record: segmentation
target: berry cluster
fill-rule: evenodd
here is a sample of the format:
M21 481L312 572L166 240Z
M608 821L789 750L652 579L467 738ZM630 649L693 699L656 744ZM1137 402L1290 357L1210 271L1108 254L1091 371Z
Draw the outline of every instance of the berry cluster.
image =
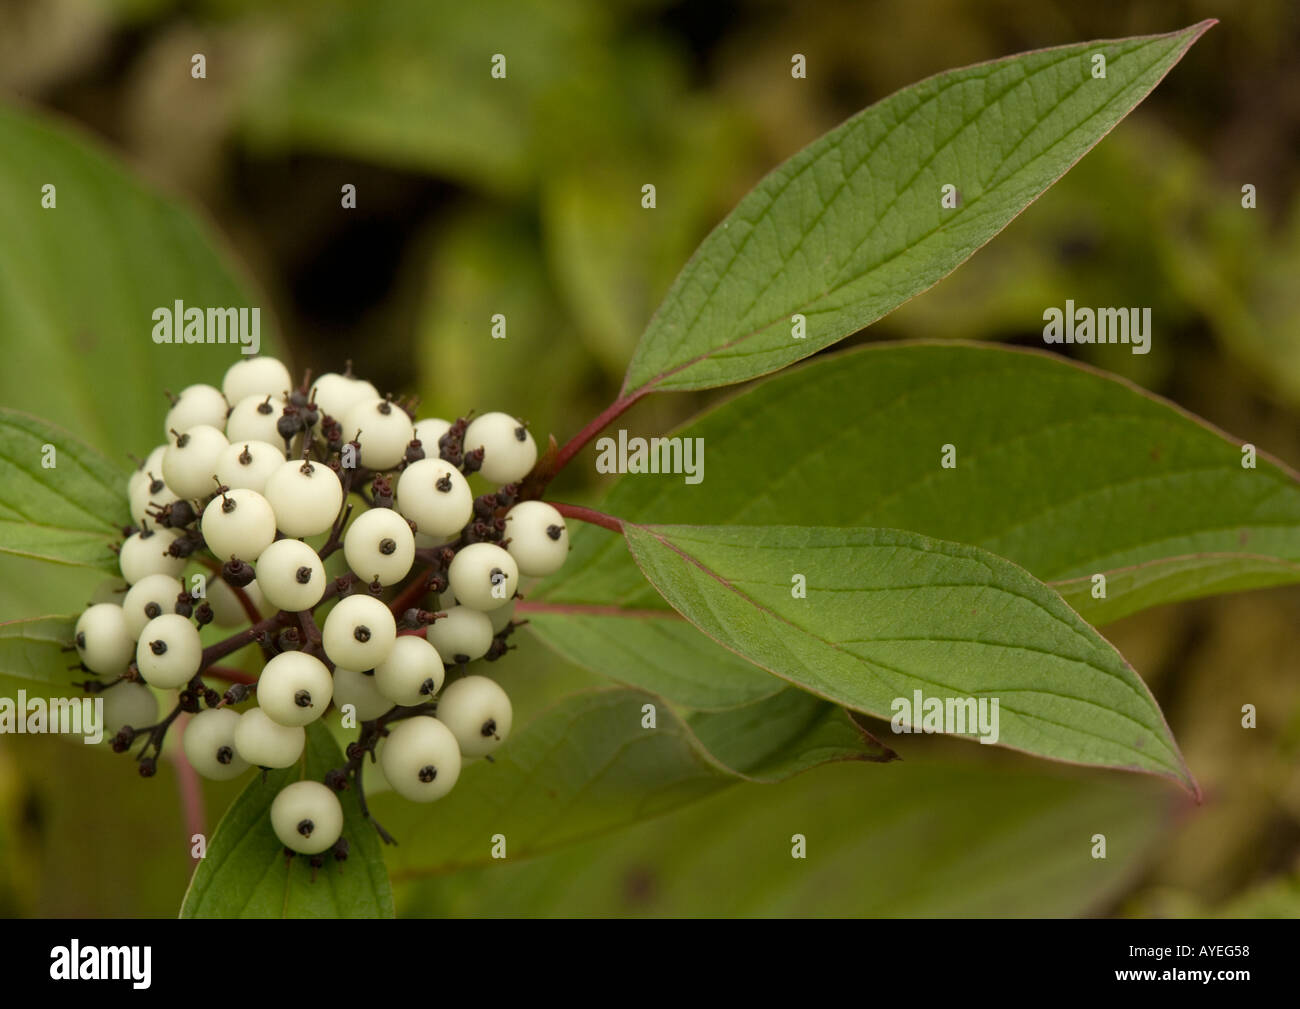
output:
M508 652L519 579L553 574L567 558L568 536L563 516L548 503L520 499L520 484L537 463L537 444L521 421L501 412L450 421L413 418L415 404L393 401L347 371L295 384L281 361L259 356L232 365L221 386L191 385L174 398L164 425L169 437L138 466L126 485L132 522L118 551L122 580L101 593L77 621L74 640L81 667L96 676L80 685L103 696L107 730L118 753L145 739L137 755L141 775L152 776L169 725L190 711L181 744L191 766L209 779L231 779L251 767L288 768L304 753L305 727L332 709L351 714L360 736L347 747L347 762L320 782L299 781L281 790L271 806L272 826L287 850L311 856L315 866L329 849L344 859L343 813L335 792L354 786L368 817L361 781L362 762L369 754L395 792L415 802L434 801L454 787L465 759L487 757L510 734L510 699L493 679L466 671L477 660L494 661ZM257 676L219 665L220 660L255 642L265 661ZM205 647L202 627L252 625ZM173 710L160 720L153 687L178 692ZM470 478L492 485L476 496ZM216 679L231 684L222 694L210 684Z

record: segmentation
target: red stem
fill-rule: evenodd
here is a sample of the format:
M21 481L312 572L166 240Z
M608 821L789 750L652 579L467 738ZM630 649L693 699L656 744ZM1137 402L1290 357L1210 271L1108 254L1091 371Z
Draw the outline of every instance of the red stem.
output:
M263 615L257 610L251 600L241 587L232 586L227 583L234 593L239 603L250 622L255 624L259 622L263 619Z
M550 480L557 475L587 443L649 391L646 387L625 396L621 396L612 403L563 446L556 455L550 476Z
M197 773L187 760L182 749L176 748L170 755L176 769L178 786L184 811L188 834L191 839L197 834L206 836L205 813L200 779ZM191 859L196 865L198 860L191 855ZM184 732L184 724L180 731Z
M234 668L213 665L203 670L202 675L232 683L253 684L257 682L257 676Z
M621 535L623 531L623 520L586 507L556 502L548 502L562 515L608 529Z

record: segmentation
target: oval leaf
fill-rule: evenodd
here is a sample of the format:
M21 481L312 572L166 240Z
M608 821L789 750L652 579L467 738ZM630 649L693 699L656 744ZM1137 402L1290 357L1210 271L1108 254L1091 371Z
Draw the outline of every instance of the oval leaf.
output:
M226 344L154 344L154 311L174 309L176 302L200 310L257 305L206 227L188 210L151 192L85 136L25 112L3 107L0 111L0 198L7 241L0 243L0 350L7 365L0 369L0 403L54 418L101 451L142 456L164 440L165 387L175 392L194 382L220 385L222 371L240 357L237 334ZM274 326L268 306L261 305L259 341L264 352L272 347ZM41 206L47 184L54 187L52 209Z
M1174 33L1077 44L1031 52L940 74L904 89L861 112L799 152L765 178L705 240L681 272L642 337L624 380L624 396L655 390L700 389L740 382L777 370L863 328L943 278L1003 228L1141 102L1213 20ZM955 186L956 208L940 206L944 185ZM1092 77L1094 54L1105 56L1105 78ZM797 335L795 314L804 317L805 332Z
M1151 693L1119 654L1053 592L1013 564L980 549L892 530L785 527L626 526L625 531L630 548L648 579L674 607L718 642L783 678L836 703L904 725L922 725L913 703L920 691L923 714L932 699L987 699L992 742L1048 758L1164 775L1197 789ZM806 598L794 598L792 578L806 578Z
M127 473L62 429L13 410L0 409L0 444L6 446L0 456L0 553L16 554L66 564L92 566L116 573L119 564L108 546L121 539L121 527L129 522L125 485Z
M58 696L80 696L82 692L70 686L74 678L88 679L87 674L68 669L77 662L75 652L64 650L71 645L76 617L64 616L46 616L38 618L0 623L0 696L11 696L20 688L38 684L54 688Z
M1300 581L1300 476L1260 451L1245 469L1241 442L1130 383L1042 352L980 345L911 343L873 345L820 359L772 378L714 408L673 435L699 440L707 454L706 482L690 487L678 475L621 478L601 508L633 522L837 525L908 529L937 538L972 544L1007 558L1058 589L1081 614L1096 624L1177 599ZM559 580L546 583L529 598L567 608L601 601L640 611L660 604L630 561L621 539L596 528L575 528L573 553ZM954 446L956 467L940 467L941 448ZM1093 591L1095 574L1106 575L1104 599Z
M516 859L569 844L693 802L742 780L774 781L829 760L882 760L893 755L853 725L841 710L790 690L731 712L708 715L704 722L685 721L652 695L628 688L578 692L541 714L511 738L490 763L478 759L466 764L454 791L432 805L415 805L386 792L368 799L377 819L401 842L386 852L396 880L491 863L495 835L504 835L507 858ZM655 728L643 727L647 705L655 706Z
M345 815L344 836L350 844L349 858L340 864L327 854L324 866L314 874L304 858L296 857L288 864L270 823L269 806L282 787L299 779L321 780L330 769L344 765L344 759L328 730L318 723L308 726L304 761L290 768L257 774L228 810L211 838L207 853L194 872L181 911L182 918L356 918L393 917L392 895L375 828L362 817L354 790L339 793Z
M910 756L881 774L863 774L850 767L828 767L779 786L741 786L659 820L533 860L508 862L400 887L397 896L402 916L681 917L1064 917L1104 913L1167 832L1173 812L1183 804L1150 781L1074 774L1048 766ZM1087 839L1099 831L1107 835L1107 859L1093 859ZM794 833L806 841L806 860L791 859Z

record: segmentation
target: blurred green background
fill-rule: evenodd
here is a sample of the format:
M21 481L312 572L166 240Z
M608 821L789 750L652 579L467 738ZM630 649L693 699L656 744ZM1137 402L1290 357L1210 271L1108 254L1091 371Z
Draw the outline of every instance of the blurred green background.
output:
M56 118L122 159L144 184L196 209L225 248L296 369L337 370L348 357L382 389L419 392L429 414L506 408L562 441L613 398L640 330L697 242L768 169L856 110L906 84L945 69L1045 45L1168 30L1222 18L1148 100L1070 174L950 278L854 340L943 337L1041 344L1042 310L1069 297L1090 305L1149 305L1163 337L1144 358L1119 347L1069 347L1300 467L1300 63L1300 21L1294 1L1069 3L1037 0L786 3L534 0L333 2L12 0L0 7L0 91L4 106ZM1190 603L1142 614L1105 631L1151 685L1207 795L1200 808L1125 774L1077 771L959 743L910 736L902 764L826 766L777 786L739 785L667 817L539 858L441 876L397 878L400 914L1300 914L1300 592L1293 588ZM0 915L175 915L190 869L171 765L143 783L122 760L59 740L0 737ZM111 396L153 397L158 384L194 382L151 357L148 373L82 374L76 353L44 350L38 326L0 330L3 402L68 426L115 458L147 451L160 435L164 401L115 417ZM0 618L75 611L97 583L94 573L0 560ZM0 209L9 279L0 271L0 310L27 270L54 269L64 286L50 300L113 299L98 262L42 262L40 240ZM553 658L524 634L518 651L498 668L521 719L570 690L603 681ZM651 396L626 416L631 433L653 433L698 411L710 395ZM573 466L554 487L560 500L593 498L600 489L590 467ZM157 255L207 293L231 283L218 269ZM209 827L239 788L205 784ZM817 839L817 858L790 860L788 836L797 830ZM488 77L488 60L506 53L510 88ZM1086 856L1092 832L1111 839L1107 862ZM1259 707L1259 728L1240 729L1242 697ZM494 313L508 317L507 341L488 338ZM807 56L807 80L789 76L794 52ZM657 209L640 208L644 183L657 185ZM207 79L190 77L192 54L206 55ZM1241 209L1242 185L1256 186L1258 209ZM357 188L356 210L339 207L345 184ZM25 152L8 146L0 158L20 166Z

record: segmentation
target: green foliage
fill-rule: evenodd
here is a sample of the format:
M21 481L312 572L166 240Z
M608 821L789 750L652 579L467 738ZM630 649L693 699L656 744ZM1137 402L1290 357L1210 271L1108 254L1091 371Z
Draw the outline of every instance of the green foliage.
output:
M508 744L489 761L468 761L454 790L435 804L419 807L386 792L370 801L377 818L402 843L386 851L396 877L447 872L491 862L495 834L505 836L507 858L523 858L614 829L700 799L743 780L779 780L825 761L882 759L882 748L854 726L843 712L791 690L740 709L684 720L649 693L617 687L573 694L513 733ZM655 706L653 729L645 724L647 704Z
M911 755L876 774L849 766L827 767L776 786L744 785L657 821L530 861L516 860L397 886L399 914L439 916L894 917L918 916L1057 917L1100 913L1150 854L1153 844L1167 835L1172 796L1150 781L1076 774L1047 766L967 761L948 755ZM1108 837L1107 859L1091 858L1091 836L1100 831ZM792 859L792 837L798 832L806 839L807 860Z
M805 148L765 178L707 238L683 270L643 336L627 372L623 391L698 389L741 382L776 370L860 330L944 277L1004 227L1137 105L1210 25L1207 21L1172 34L1049 48L941 74L904 89L861 112ZM943 185L954 185L960 195L956 210L940 207ZM792 315L806 316L807 336L792 339ZM1093 54L1106 56L1106 77L1091 77Z
M1195 786L1153 697L1122 657L1054 593L1015 565L980 549L890 530L776 526L628 526L625 531L631 551L648 579L669 602L718 642L816 695L888 719L895 697L1000 698L999 744L1068 762L1146 771ZM903 723L920 727L920 712L913 710ZM982 731L968 722L968 736Z

